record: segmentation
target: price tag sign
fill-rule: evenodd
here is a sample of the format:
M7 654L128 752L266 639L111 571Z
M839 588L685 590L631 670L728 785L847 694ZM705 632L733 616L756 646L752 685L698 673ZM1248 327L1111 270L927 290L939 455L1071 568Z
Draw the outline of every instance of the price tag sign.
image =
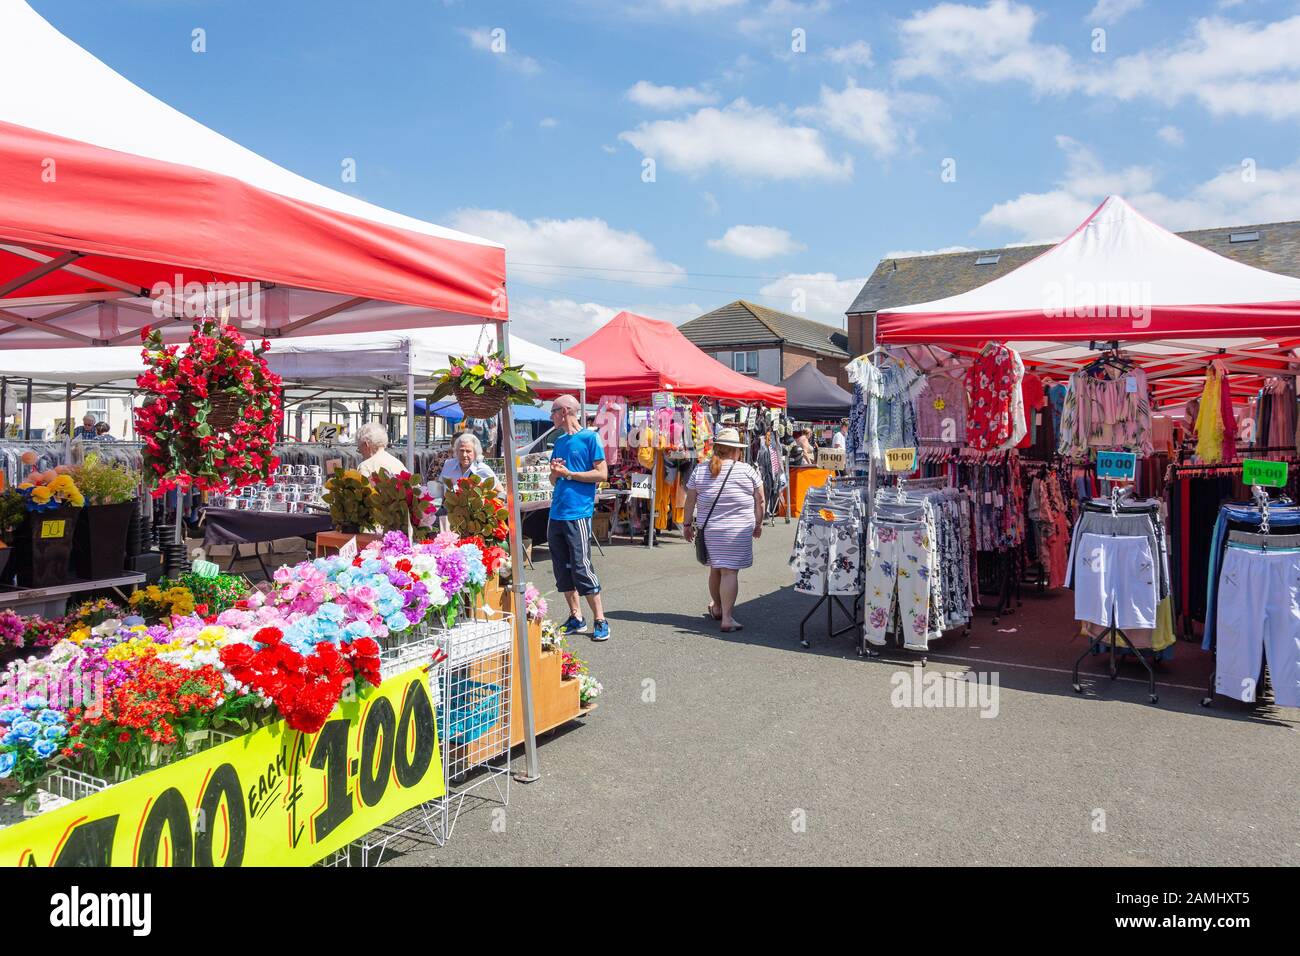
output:
M220 573L220 568L216 563L201 559L192 562L191 567L192 572L201 578L207 579L215 577Z
M356 557L358 550L357 541L355 536L339 548L338 556L346 562L350 562Z
M651 475L632 475L629 493L629 498L640 499L649 499L651 495L650 483L651 479Z
M1256 485L1264 487L1285 487L1288 479L1288 466L1287 462L1250 459L1244 459L1243 464L1243 483L1247 485Z
M656 392L652 393L652 407L656 409L674 407L674 393L665 391L663 392Z
M316 426L316 430L317 440L321 442L330 442L339 440L345 433L347 429L345 425L339 423L329 422L323 422Z
M1136 453L1100 451L1097 453L1096 472L1098 478L1114 481L1132 482L1135 478L1136 468Z
M817 467L828 470L838 471L844 469L846 462L846 450L837 448L818 448L816 460Z
M58 538L63 538L65 533L65 520L50 520L42 521L41 525L40 536L43 539Z
M886 470L891 473L912 473L916 468L917 451L915 447L888 449L885 453L885 460Z

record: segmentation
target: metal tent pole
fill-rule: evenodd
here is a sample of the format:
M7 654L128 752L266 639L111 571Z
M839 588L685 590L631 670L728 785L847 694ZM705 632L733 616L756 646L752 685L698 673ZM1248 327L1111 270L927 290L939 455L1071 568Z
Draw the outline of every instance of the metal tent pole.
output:
M514 593L512 608L516 642L519 651L516 662L522 699L525 758L525 771L514 778L522 782L531 782L539 779L531 666L531 656L525 608L524 555L522 539L522 520L517 491L517 466L515 450L513 404L507 404L500 414L503 456L505 460L507 501L510 515L510 539L512 587ZM510 321L508 315L502 324L500 337L503 364L510 365Z
M33 383L31 378L29 378L26 385L24 412L23 441L30 441L33 389Z
M71 463L72 408L73 385L68 383L65 387L65 421L67 430L64 437L65 455L65 461Z
M415 414L415 377L409 341L408 339L407 346L406 406L406 468L409 473L414 474L415 446L414 438Z

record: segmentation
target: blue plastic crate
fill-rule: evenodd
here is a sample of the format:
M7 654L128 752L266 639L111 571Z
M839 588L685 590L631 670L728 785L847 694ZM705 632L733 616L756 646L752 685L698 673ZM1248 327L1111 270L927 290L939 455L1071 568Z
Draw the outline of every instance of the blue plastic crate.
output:
M448 739L455 744L464 745L473 742L485 734L497 724L501 710L501 685L471 680L466 677L453 677L449 682L449 696L455 703L451 710L449 719L444 717L444 706L437 707L437 718L440 728L445 726Z

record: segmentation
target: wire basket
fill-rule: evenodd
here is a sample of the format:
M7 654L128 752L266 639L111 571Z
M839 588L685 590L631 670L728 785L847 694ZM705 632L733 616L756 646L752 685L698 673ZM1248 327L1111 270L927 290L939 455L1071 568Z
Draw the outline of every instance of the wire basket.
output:
M464 674L457 674L450 679L447 697L453 702L449 715L443 707L437 709L437 719L440 726L446 726L445 737L454 745L462 746L472 743L485 735L499 722L502 706L502 689L499 685L473 680Z
M465 386L459 386L453 389L457 401L467 418L488 419L495 417L505 406L510 396L509 390L503 387L494 385L485 385L481 394L477 393Z

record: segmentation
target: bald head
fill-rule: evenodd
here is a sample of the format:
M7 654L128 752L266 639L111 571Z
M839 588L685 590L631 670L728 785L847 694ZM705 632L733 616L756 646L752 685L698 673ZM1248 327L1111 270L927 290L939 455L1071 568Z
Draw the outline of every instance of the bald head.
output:
M550 414L553 425L570 433L578 431L581 426L579 422L579 401L571 395L562 395L553 401Z

